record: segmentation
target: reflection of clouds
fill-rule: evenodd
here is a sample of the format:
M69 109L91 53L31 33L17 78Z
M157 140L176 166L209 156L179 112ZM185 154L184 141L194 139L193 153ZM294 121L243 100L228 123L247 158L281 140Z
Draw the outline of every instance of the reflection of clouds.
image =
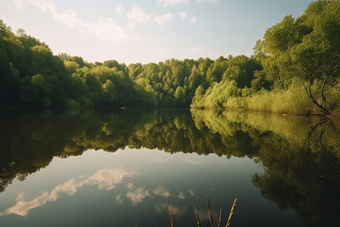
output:
M132 184L131 182L127 184L127 188L130 190L132 190L133 186L133 182Z
M149 192L142 187L143 188L139 188L134 191L130 191L126 194L127 198L131 199L131 200L133 204L133 205L137 205L138 203L142 202L144 198L150 196Z
M163 163L169 161L167 159L159 158L154 160L150 163Z
M156 204L155 206L157 214L158 213L165 212L163 211L168 212L170 208L172 212L172 213L177 216L181 216L185 213L186 209L186 207L178 207L171 204L161 203L163 204Z
M157 188L153 190L153 192L154 194L163 196L167 198L171 196L175 196L173 195L171 195L170 191L163 186L158 186ZM181 199L184 199L185 197L184 193L180 191L178 196L177 197Z
M22 193L20 193L15 200L15 201L19 201L24 199L24 194Z
M0 216L11 214L16 214L22 216L26 216L30 210L43 205L49 202L57 200L61 192L71 195L75 194L79 188L85 185L93 185L97 184L99 189L111 190L115 188L117 184L122 183L123 179L127 177L133 177L137 175L137 173L131 171L129 172L122 168L114 168L112 169L104 169L99 171L93 175L87 178L83 176L77 178L73 178L69 180L62 184L56 186L50 193L44 192L39 196L29 201L25 201L23 194L19 194L16 199L16 204L12 207L8 209L3 212L0 212Z
M199 209L197 210L199 218L202 221L209 220L209 211L208 213L207 209L203 209L201 210ZM219 217L219 210L213 210L212 208L211 212L213 219L218 219Z
M187 162L193 164L193 165L197 165L201 163L191 160L188 159Z
M155 189L153 191L154 194L163 196L167 198L172 195L170 193L164 186L160 186Z
M117 204L121 205L123 203L124 199L122 197L121 199L121 194L120 194L116 196L115 200Z
M178 197L178 198L183 199L185 198L184 192L183 194L180 190Z
M112 190L116 185L122 182L124 178L137 176L137 172L128 172L122 168L116 168L112 169L106 169L99 171L95 174L87 179L89 179L89 184L92 185L97 184L100 190L101 189Z
M188 190L191 195L194 195L194 190L192 189L190 189Z
M199 218L201 221L204 220L209 220L209 218L207 210L197 210ZM213 216L215 215L213 214L212 214ZM213 210L212 212L214 213Z

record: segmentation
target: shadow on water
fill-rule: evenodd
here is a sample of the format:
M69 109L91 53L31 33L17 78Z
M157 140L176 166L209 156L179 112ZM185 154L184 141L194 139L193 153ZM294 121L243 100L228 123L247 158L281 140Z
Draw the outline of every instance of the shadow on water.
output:
M254 174L251 181L260 191L263 197L276 203L280 210L293 209L298 217L308 226L339 226L340 220L340 147L339 135L340 123L333 119L325 121L315 118L240 113L236 112L221 112L181 109L128 109L124 110L112 109L95 110L91 109L71 109L69 110L43 110L17 111L1 111L0 116L1 131L0 146L0 192L5 191L15 178L24 181L26 177L42 168L47 167L54 157L66 158L83 154L88 149L102 149L108 152L113 152L126 147L139 149L143 147L150 149L156 149L171 153L196 153L202 155L214 154L228 158L233 157L247 157L252 158L264 168L264 174ZM237 227L237 222L232 224Z

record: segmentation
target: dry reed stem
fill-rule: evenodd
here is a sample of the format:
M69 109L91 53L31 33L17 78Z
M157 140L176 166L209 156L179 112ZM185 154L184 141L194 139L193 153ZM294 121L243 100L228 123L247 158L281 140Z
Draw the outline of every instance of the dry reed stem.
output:
M218 227L222 226L221 225L222 213L222 208L220 208L219 218L218 223Z
M207 194L207 199L208 213L210 222L212 227L213 227L213 220L211 211L210 207L210 203L208 195Z
M196 217L197 227L201 227L198 213L196 208L194 205L195 217Z
M231 218L234 212L235 207L237 199L238 198L235 198L229 214L228 221L227 219L226 227L229 227Z
M173 216L172 211L169 206L169 213L170 219L171 227L174 227Z

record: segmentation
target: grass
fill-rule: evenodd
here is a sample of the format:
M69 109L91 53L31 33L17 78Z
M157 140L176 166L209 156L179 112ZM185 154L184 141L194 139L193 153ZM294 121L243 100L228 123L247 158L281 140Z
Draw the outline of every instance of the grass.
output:
M231 219L235 209L237 199L235 198L231 207L228 217L225 227L229 227L231 223ZM208 226L214 227L214 224L211 210L210 205L209 197L207 195L207 201L208 213L209 221ZM195 206L194 205L194 209L196 221L197 227L201 227L201 225L198 212ZM172 211L169 207L169 215L170 219L171 227L174 227L174 224ZM221 227L222 215L222 208L220 208L218 223L217 227Z

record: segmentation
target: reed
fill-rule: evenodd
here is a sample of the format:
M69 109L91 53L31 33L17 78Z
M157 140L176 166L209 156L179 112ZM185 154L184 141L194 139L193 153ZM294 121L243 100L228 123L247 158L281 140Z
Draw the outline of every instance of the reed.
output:
M195 206L194 207L195 215L196 219L197 227L201 227L199 217L198 212Z
M235 209L237 198L235 198L231 207L227 221L225 227L229 227L231 223L231 219ZM207 196L208 215L209 219L208 226L211 225L211 227L213 227L213 219L211 210L210 205L209 197ZM201 225L198 212L195 206L194 205L194 209L196 221L197 227L201 227ZM169 215L170 219L171 227L174 227L174 224L172 211L170 207L169 208ZM221 227L222 215L222 208L220 208L218 223L218 227Z
M232 216L234 212L235 207L237 199L235 197L233 204L229 213L229 215L226 225L226 227L229 227Z
M222 215L222 208L220 208L219 217L218 223L218 227L222 226L221 225Z
M174 227L174 224L172 211L170 207L169 208L169 213L170 219L171 227Z
M211 226L212 227L213 227L213 221L212 214L210 206L210 203L208 195L207 194L207 199L208 213L209 219Z

